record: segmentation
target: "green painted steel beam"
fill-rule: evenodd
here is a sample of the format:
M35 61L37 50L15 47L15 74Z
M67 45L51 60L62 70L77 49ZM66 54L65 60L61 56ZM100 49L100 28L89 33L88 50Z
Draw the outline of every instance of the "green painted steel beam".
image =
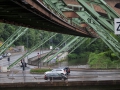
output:
M59 0L51 0L51 1L53 4L59 2Z
M68 54L72 53L73 51L86 41L88 38L80 37L80 38L75 41L75 42L70 45L69 44L69 48L66 47L63 51L65 52L66 51L70 51L68 50L72 49ZM59 55L59 57L63 55L65 53L61 53L63 54ZM59 54L58 52L57 56ZM52 60L54 58L53 56ZM73 47L74 47L74 48L73 49Z
M55 12L59 15L61 15L65 17L63 13L49 0L44 0L44 3L48 5L50 7L48 8L54 11L53 14Z
M64 52L67 52L71 49L72 49L73 52L77 47L79 45L80 47L79 43L84 41L83 40L84 37L81 37L78 39L72 44L67 48L65 48ZM63 55L65 53L61 53L63 54L59 55L59 57ZM73 47L74 47L74 48L73 49ZM68 53L68 54L69 54L70 53Z
M96 37L99 37L89 31L87 28L83 28L79 25L82 23L84 23L84 20L82 19L79 18L81 17L78 18L71 18L70 22L72 20L73 23L79 26L79 29L80 27L83 31L84 30L89 33L89 35ZM73 7L73 8L69 10L69 8L65 8L67 9L63 11L72 11L77 12L72 9L76 7L81 9L77 10L78 12L80 10L81 12L82 6L75 5L69 4L69 6Z
M115 13L115 10L110 7L104 0L96 0L101 3L100 5L102 8L103 9L109 14L110 14L112 18L119 18L120 16L116 11Z
M63 51L67 51L75 47L76 47L77 44L82 41L84 37L81 37L78 39L67 48Z
M46 61L48 63L50 61L60 53L63 51L65 50L63 49L65 49L70 45L76 41L79 37L78 36L76 37L70 41L67 45L64 46L66 47L64 47L51 57Z
M74 11L73 7L74 9L74 7L78 7L80 11L82 8L82 6L75 5L69 4L68 5L63 7L61 10L62 11ZM82 21L80 19L76 18L71 18L73 23L74 23L80 26L80 24ZM73 8L71 8L67 7L69 6Z
M63 9L65 5L64 4L64 3L59 1L60 2L55 3L55 6L60 10L62 7Z
M10 65L8 68L9 70L11 68L19 62L24 58L30 54L44 44L49 40L55 36L57 35L57 33L55 34L50 34L46 37L44 39L43 38L41 42L39 42L27 52L22 56Z
M81 37L78 39L72 44L67 48L66 47L65 51L68 51L74 48L75 46L76 48L76 46L79 42L83 40L83 37Z
M45 5L51 10L51 12L55 13L56 15L64 20L65 20L69 21L67 23L71 24L72 26L76 26L77 28L81 28L81 30L85 31L83 30L85 29L80 27L80 26L79 22L78 22L74 20L71 21L71 19L67 18L66 17L62 12L60 7L59 9L56 5L57 4L61 5L62 7L63 8L67 6L64 2L58 2L62 0L60 0L56 3L55 4L51 2L53 1L51 0L43 0ZM80 20L79 19L79 21L80 21ZM96 37L96 36L95 35L95 37Z
M112 47L113 46L115 51L120 53L120 43L113 37L112 36L109 31L108 31L97 21L88 13L84 11L85 12L75 12L83 19L84 19L85 22L89 24L89 26L90 26L94 29L97 34L98 32L98 34L103 41L104 38L104 42L106 39L109 43L109 45L110 43ZM114 52L114 51L113 50L113 52Z
M73 43L67 47L63 50L64 52L69 50L78 43L81 39L81 37L78 38L80 39L78 39ZM68 43L69 43L69 42L68 41Z
M54 51L56 47L60 47L65 43L73 38L73 36L66 36L55 48L50 51L47 55L42 58L42 60L46 59L47 58L51 55L52 55L52 54ZM56 57L56 56L55 55L55 57Z
M114 28L112 23L109 23L110 20L108 21L103 18L102 17L99 13L98 13L91 7L87 4L88 3L83 0L77 0L80 4L81 5L85 8L88 12L89 13L93 16L97 18L95 19L98 20L100 24L107 28L109 30L114 31ZM99 2L99 6L101 6L101 8L105 10L105 12L106 10L109 17L108 18L111 16L113 18L109 18L113 20L111 21L114 21L114 18L119 18L120 17L113 9L112 11L112 7L111 9L104 0L91 0L95 2L97 2L95 1Z
M60 47L63 42L68 38L69 38L69 35L66 36L66 34L63 39L59 44L54 47L56 48L54 48L49 52L48 53L48 54L43 57L42 58L41 60L44 60L46 58L48 58L48 56L52 55L52 54L57 47Z
M89 38L82 38L82 41L79 42L69 53L69 54L73 52L76 48L80 47L80 45L81 45Z
M86 40L87 42L88 38L83 38L81 42L79 42L79 44L72 49L69 53L69 54L73 52L76 48L80 47L80 45L82 45ZM93 38L95 39L91 39L92 41L85 47L87 47L93 43L93 42L97 40L97 38Z
M120 58L119 53L120 52L116 52L116 51L112 45L108 43L110 42L106 41L108 40L102 39L105 43L114 53L118 58Z
M92 40L86 47L86 48L98 39L99 38L96 38L92 39Z
M114 38L110 34L106 29L102 27L102 26L99 24L99 22L97 22L92 16L88 14L87 12L77 12L78 15L80 15L82 17L82 19L84 19L86 23L88 23L98 33L101 32L101 34L104 34L102 36L104 36L104 37L107 36L107 38L109 37L111 41L112 40L113 43L115 43L116 42L117 46L120 43ZM104 35L106 35L104 36ZM99 29L99 30L98 30ZM101 35L100 35L101 36ZM108 40L109 40L109 39Z
M50 0L53 4L60 3L62 3L62 5L66 5L63 0Z
M0 48L0 55L4 52L17 40L23 35L25 34L28 29L29 28L25 28L21 27L15 31L3 44Z

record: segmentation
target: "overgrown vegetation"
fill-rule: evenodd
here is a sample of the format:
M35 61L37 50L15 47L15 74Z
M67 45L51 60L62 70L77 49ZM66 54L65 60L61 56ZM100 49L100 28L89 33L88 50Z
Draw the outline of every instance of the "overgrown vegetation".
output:
M89 59L88 64L89 64L91 68L120 68L119 64L120 66L120 60L116 57L118 56L113 55L115 56L111 55L114 54L110 51L105 51L107 52L103 52L96 54L97 53L92 53L89 55Z
M83 64L87 64L90 65L91 68L120 68L120 59L114 54L116 53L113 53L105 43L100 39L97 40L88 47L86 47L89 43L89 41L88 41L82 45L80 46L82 47L77 48L73 53L68 55L68 60L69 64L79 65Z
M89 52L84 52L86 53L78 54L74 54L76 53L70 54L68 56L68 64L71 65L83 65L87 63L89 56Z

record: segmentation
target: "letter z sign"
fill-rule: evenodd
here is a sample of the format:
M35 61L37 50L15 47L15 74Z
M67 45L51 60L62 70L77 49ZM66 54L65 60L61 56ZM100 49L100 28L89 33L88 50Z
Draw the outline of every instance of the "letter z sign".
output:
M120 34L120 18L115 18L114 20L114 24L115 34Z

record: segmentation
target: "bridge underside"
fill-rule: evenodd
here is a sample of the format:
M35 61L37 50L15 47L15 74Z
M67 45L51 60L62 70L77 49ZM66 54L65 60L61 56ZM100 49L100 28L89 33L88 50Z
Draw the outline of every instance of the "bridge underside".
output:
M53 17L50 13L49 17L47 17L40 12L34 8L27 4L26 4L20 0L22 2L16 3L18 2L14 3L11 1L13 0L0 0L0 22L12 24L20 26L22 26L36 29L50 31L60 33L66 34L70 33L68 34L74 35L86 37L95 37L90 35L87 32L81 29L81 30L78 34L78 31L72 30L72 29L60 24L59 24L53 20L52 16ZM74 28L73 26L72 28Z
M120 4L120 0L104 0L107 4L113 8L116 12L120 14L120 10L115 7L116 4L120 5L119 2ZM81 5L76 1L78 0L62 0L67 4L68 4ZM95 6L95 10L98 12L103 13L105 13L104 10L102 10L99 6L99 4ZM87 1L90 2L90 0ZM120 7L119 5L118 7ZM93 1L94 1L95 0L93 0ZM96 1L97 1L98 0L96 0Z
M16 25L21 26L32 28L49 31L66 34L68 34L86 37L100 37L110 48L113 52L119 52L120 52L119 47L119 43L115 38L114 39L110 33L113 32L113 24L114 18L118 18L119 16L102 1L104 0L84 0L86 1L78 0L8 0L1 0L0 3L0 18L1 22L9 23L12 24ZM10 67L11 67L17 63L23 58L29 54L27 52L25 55L14 62ZM74 39L67 45L65 46L67 47L76 40L79 38L77 37ZM34 47L37 48L42 44L40 44L39 44ZM73 1L71 5L70 2L65 2L67 1ZM79 2L75 5L74 2L77 1ZM96 6L98 7L100 4L100 7L98 8L93 8ZM33 48L30 53L36 49ZM102 12L99 8L103 9L103 11ZM58 54L59 52L54 55L54 56ZM116 55L120 56L116 53ZM83 24L83 26L80 25ZM49 37L48 37L49 39L51 38ZM62 48L65 49L65 48L66 47ZM108 1L110 0L105 0ZM59 1L61 2L56 2ZM88 5L90 4L91 6ZM118 0L114 0L116 1Z
M79 18L77 19L81 18L74 12L66 11L62 13L67 17L65 18L69 19L69 23L68 24L68 19L67 21L62 18L61 18L51 11L45 7L44 6L42 2L44 0L0 0L0 22L2 22L16 25L21 26L37 29L42 30L50 31L60 33L73 35L87 37L98 37L98 35L93 29L89 29L89 30L84 27L88 27L87 26L80 27L80 28L74 25L70 25L72 18ZM119 0L115 0L113 1L109 0L105 0L107 3L119 13L120 13L120 11L119 10L114 8L115 4L119 2ZM64 4L71 4L78 5L79 3L78 4L77 0L63 0ZM98 7L99 5L94 6L97 7L94 9L102 15L100 16L106 16L106 13L103 12L100 7ZM90 0L88 0L89 3ZM86 25L86 23L84 24ZM53 1L54 3L54 0Z

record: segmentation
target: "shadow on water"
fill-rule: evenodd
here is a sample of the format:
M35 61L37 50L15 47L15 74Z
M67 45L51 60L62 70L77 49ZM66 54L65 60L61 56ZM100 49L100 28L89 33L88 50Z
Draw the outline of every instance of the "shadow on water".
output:
M69 87L71 86L65 87L67 86L63 87L64 86L60 87L55 86L57 87L34 87L30 88L32 87L28 88L30 87L26 87L18 88L20 87L8 88L9 87L5 88L7 87L1 88L0 89L1 90L74 90L72 89L77 90L120 90L120 85L108 86L110 85L106 86L81 86Z

